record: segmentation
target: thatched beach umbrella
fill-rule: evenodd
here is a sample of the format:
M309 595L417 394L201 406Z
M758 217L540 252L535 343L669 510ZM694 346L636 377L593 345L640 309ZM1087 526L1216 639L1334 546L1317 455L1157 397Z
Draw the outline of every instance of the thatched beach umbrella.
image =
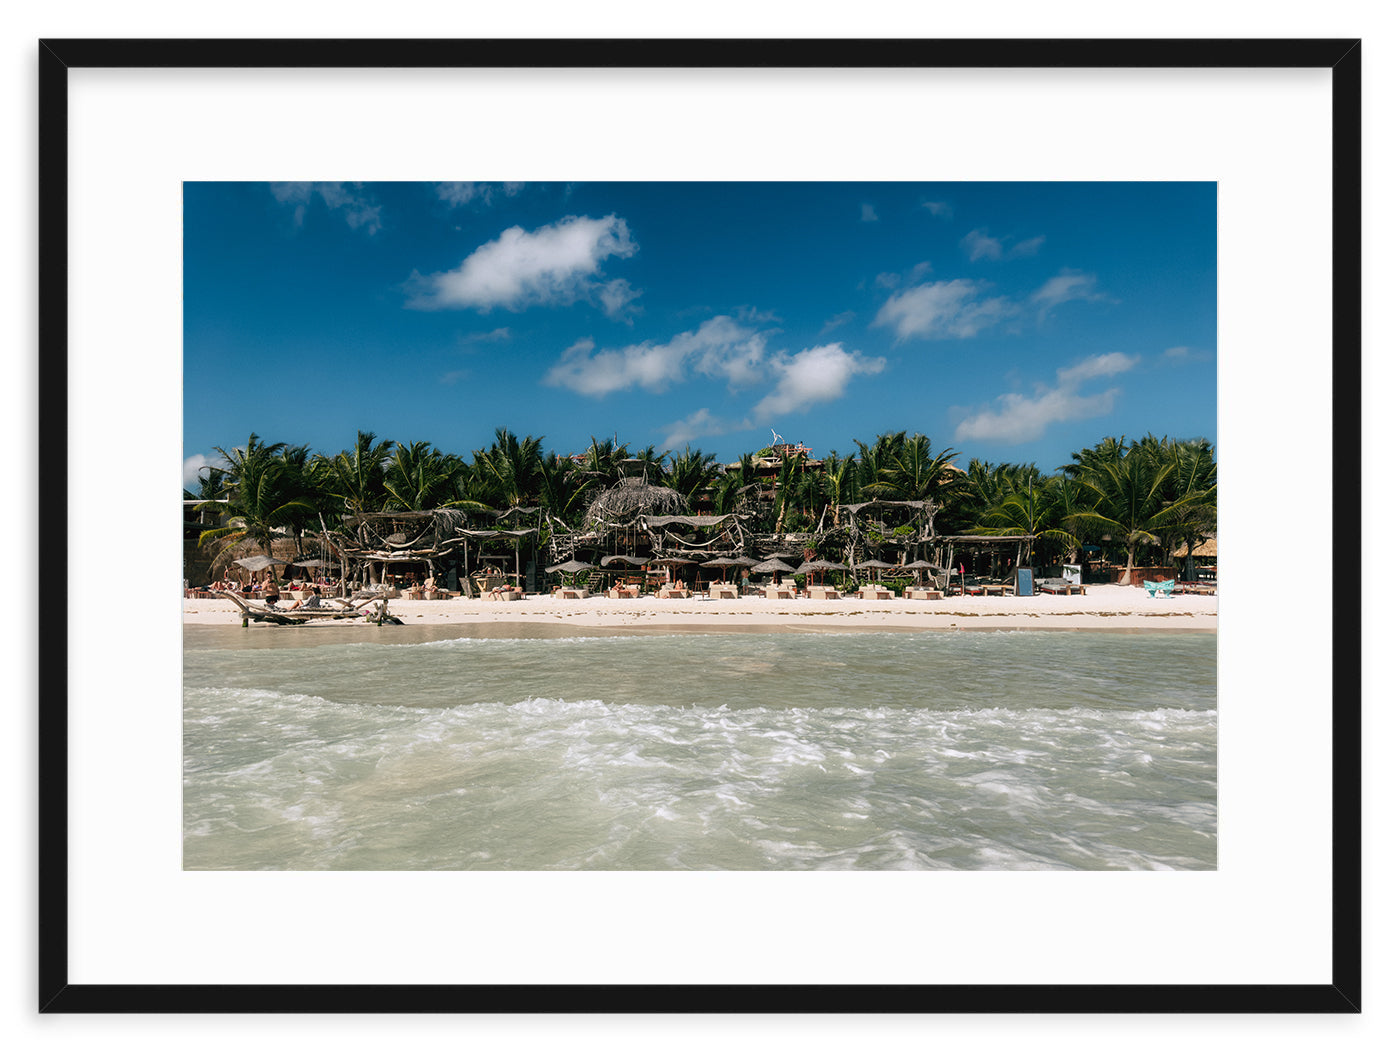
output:
M273 566L282 566L291 565L290 561L268 557L264 554L233 560L239 565L255 573Z
M923 571L940 569L937 565L926 560L918 560L904 564L899 568L907 570L919 570L919 580L922 581L924 576Z
M595 568L594 564L574 559L545 568L547 573L576 573L585 570L590 570Z
M646 557L641 557L622 555L614 555L604 558L601 562L601 566L606 567L619 564L623 564L635 567L646 565L649 561Z
M663 565L675 568L667 573L668 580L673 580L677 579L674 575L677 570L682 566L687 566L696 565L696 560L682 557L670 556L672 557L663 557L653 558L651 562L658 565Z
M267 554L260 542L251 538L246 538L230 544L225 541L211 542L210 547L215 550L209 569L211 577L216 578L236 567L242 572L251 572L238 561L250 558L266 558ZM295 540L289 537L274 537L271 544L272 550L271 554L279 566L289 564L299 556Z
M794 568L779 558L774 557L752 566L750 572L776 575L781 574L792 574L796 572Z
M574 559L546 568L546 573L558 573L570 575L576 581L578 573L592 570L596 568L594 564Z
M855 565L855 570L870 569L880 570L892 568L896 565L879 559L870 559Z
M825 560L810 560L804 562L798 567L796 572L809 575L814 571L820 571L823 585L826 570L846 570L844 565Z
M602 567L612 569L616 572L624 567L638 568L647 564L648 559L642 557L622 555L607 556L601 560Z
M727 582L727 574L728 568L746 564L740 560L732 557L719 557L700 564L701 568L723 568L722 578Z

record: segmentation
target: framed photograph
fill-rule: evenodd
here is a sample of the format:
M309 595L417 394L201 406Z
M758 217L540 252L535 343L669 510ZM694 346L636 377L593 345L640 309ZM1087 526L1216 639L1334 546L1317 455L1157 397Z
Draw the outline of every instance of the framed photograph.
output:
M1319 568L1354 563L1360 545L1360 42L1356 40L438 40L49 40L40 42L41 501L70 527L42 538L44 646L41 680L40 1009L44 1012L1360 1012L1360 601ZM1305 479L1307 527L1281 522L1280 494ZM1218 539L1230 564L1216 596Z

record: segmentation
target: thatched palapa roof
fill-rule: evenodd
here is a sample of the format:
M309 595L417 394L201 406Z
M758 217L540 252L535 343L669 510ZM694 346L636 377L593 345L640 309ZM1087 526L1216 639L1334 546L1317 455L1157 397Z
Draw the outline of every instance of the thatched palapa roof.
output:
M1207 538L1196 545L1191 551L1192 556L1206 558L1217 558L1217 542L1215 538ZM1181 544L1172 553L1173 558L1185 558L1187 554L1186 544Z
M689 510L685 498L677 491L668 487L652 485L636 478L624 478L617 484L603 491L588 507L584 523L585 528L596 525L630 523L643 514L683 514Z

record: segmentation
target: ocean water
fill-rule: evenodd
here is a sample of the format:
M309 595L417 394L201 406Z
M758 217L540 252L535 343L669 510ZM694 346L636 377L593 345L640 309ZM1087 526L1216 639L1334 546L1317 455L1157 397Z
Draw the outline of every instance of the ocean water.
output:
M457 630L384 627L267 630L192 625L185 630L184 710L184 862L186 869L373 870L1211 869L1216 866L1216 638L1213 634L1044 632L632 634L519 639L462 637Z

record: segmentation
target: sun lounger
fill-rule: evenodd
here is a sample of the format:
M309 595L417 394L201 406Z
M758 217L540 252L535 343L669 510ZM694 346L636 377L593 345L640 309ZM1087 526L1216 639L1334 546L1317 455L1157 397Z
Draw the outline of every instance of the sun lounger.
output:
M688 588L677 586L662 586L657 593L658 598L671 599L678 599L689 598L691 593Z
M715 599L739 599L739 592L737 586L728 584L712 584L709 589L710 598Z
M561 587L557 593L560 598L567 599L587 599L590 593L588 587L579 587L575 588Z
M940 600L944 598L944 592L940 590L930 587L914 587L906 589L904 594L905 598L919 600Z
M890 590L878 585L868 585L862 587L859 591L859 596L862 599L873 600L892 600L895 594Z
M821 585L810 586L807 590L807 596L812 599L840 599L840 592L834 587Z
M794 589L786 586L767 585L763 590L764 597L768 599L790 599L795 598L796 593Z
M1175 580L1170 581L1152 582L1144 582L1144 587L1150 597L1170 597L1173 593L1175 585Z

